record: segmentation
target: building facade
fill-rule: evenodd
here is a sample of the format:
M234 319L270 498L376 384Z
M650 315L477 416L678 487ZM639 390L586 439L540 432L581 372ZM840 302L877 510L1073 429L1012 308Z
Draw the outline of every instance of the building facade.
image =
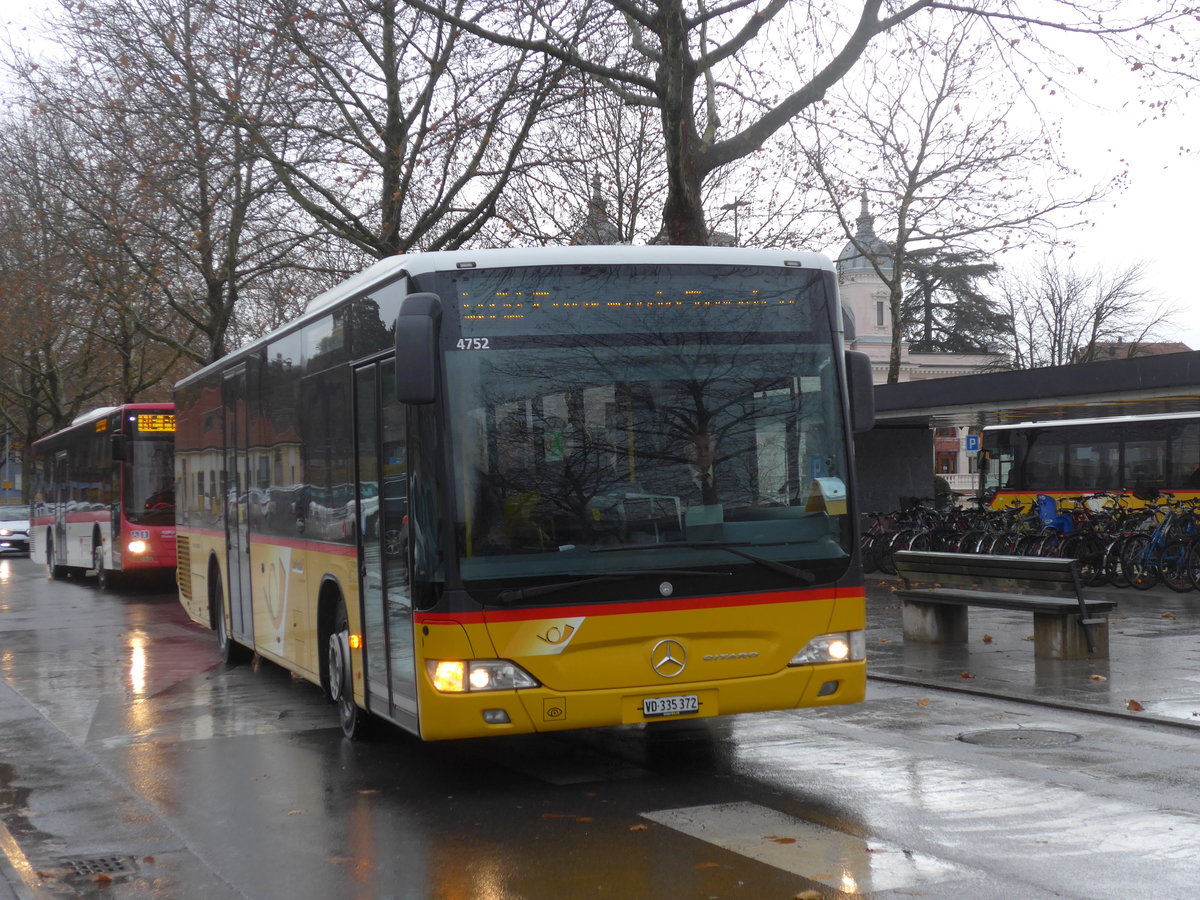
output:
M878 270L889 271L892 265L891 249L877 236L864 193L854 239L846 243L837 260L841 298L854 320L854 336L846 342L848 348L866 353L872 360L873 381L877 384L887 383L894 331L889 301L889 289ZM975 374L1007 368L1007 359L1001 354L911 353L907 341L901 340L898 381L906 382ZM976 476L974 452L967 451L969 427L937 429L933 471L945 478L956 491L966 492L973 490Z

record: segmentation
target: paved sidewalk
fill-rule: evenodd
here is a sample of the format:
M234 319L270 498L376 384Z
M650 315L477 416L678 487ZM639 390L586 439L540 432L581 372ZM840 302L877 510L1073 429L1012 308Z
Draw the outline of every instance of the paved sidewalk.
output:
M867 575L868 675L882 679L1036 702L1049 705L1200 728L1200 594L1179 594L1160 586L1149 591L1103 588L1085 589L1085 597L1116 600L1118 608L1109 616L1109 658L1105 660L1038 660L1034 658L1032 613L976 608L969 610L969 641L963 645L906 644L902 636L900 601L893 594L900 580L877 574Z

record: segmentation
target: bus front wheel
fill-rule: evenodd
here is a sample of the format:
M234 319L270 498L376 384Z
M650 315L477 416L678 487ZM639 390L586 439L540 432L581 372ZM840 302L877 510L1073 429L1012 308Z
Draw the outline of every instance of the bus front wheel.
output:
M347 740L355 740L365 737L367 733L367 714L356 705L353 694L353 679L352 662L349 643L349 627L345 604L341 601L338 608L333 629L329 636L327 657L329 694L337 707L340 727Z
M97 586L100 590L105 591L113 589L115 585L114 573L106 568L104 562L104 550L102 544L96 544L93 549L93 568L96 572Z

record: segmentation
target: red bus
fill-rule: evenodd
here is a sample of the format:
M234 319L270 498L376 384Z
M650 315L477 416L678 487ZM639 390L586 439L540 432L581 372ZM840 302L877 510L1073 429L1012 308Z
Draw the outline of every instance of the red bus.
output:
M119 577L173 573L176 564L174 482L175 415L172 403L139 403L98 409L78 417L70 426L33 443L33 498L31 504L31 558L45 563L54 578L94 575L101 589L107 589Z

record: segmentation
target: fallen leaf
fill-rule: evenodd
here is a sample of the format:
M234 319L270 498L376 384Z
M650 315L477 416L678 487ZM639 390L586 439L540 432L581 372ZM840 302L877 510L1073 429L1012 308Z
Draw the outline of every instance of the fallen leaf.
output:
M594 821L593 817L587 816L578 816L574 818L576 822L585 823L590 823Z
M1135 700L1130 699L1127 704L1127 709L1131 711L1143 711L1144 707L1142 704Z
M796 838L769 836L766 839L779 844L792 844L796 843Z
M887 638L880 638L878 643L889 643L891 639Z
M819 891L809 890L794 895L793 900L823 900L823 895Z
M646 824L635 824L628 829L632 832L639 832L648 830L649 826Z
M1166 619L1176 619L1176 614L1169 612L1165 612L1161 614L1161 618Z
M960 677L964 679L974 679L976 676L968 672L961 672Z
M982 638L983 643L988 644L992 643L994 638L989 634L984 634Z
M1089 677L1093 681L1100 682L1108 680L1106 676L1101 675L1097 674L1094 674Z
M707 869L716 868L720 867L720 864L716 862L703 862L696 864L693 868L696 870L700 870Z
M154 856L147 856L142 859L143 864L152 864L156 861Z
M930 698L923 698L915 701L915 705L922 708L927 707L930 703Z
M91 879L98 884L106 885L107 884L111 884L113 880L112 876L105 873L96 873Z
M1033 641L1035 640L1035 636L1031 635L1023 638L1024 641Z
M290 809L284 813L289 816L294 815L303 814L304 811L299 809Z

